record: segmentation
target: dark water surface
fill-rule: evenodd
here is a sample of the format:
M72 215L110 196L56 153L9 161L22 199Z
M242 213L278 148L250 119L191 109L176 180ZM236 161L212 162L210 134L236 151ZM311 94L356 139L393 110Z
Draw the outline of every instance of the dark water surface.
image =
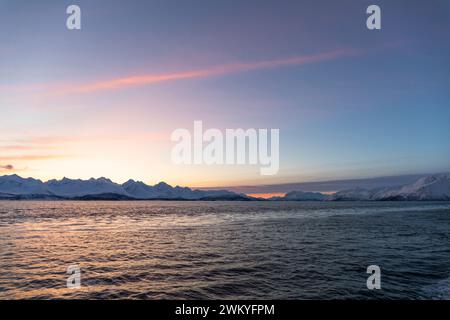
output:
M0 298L81 298L98 299L109 298L150 299L172 298L219 299L326 299L331 298L450 299L450 202L346 202L315 203L307 202L96 202L18 202L0 201ZM366 288L367 266L374 264L381 267L381 290L371 291ZM67 266L77 264L81 267L81 289L66 288Z

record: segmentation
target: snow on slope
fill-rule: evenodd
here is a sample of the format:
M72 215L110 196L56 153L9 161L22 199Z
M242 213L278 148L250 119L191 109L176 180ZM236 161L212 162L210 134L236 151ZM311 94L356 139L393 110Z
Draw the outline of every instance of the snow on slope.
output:
M108 179L104 178L84 180L74 180L66 178L61 179L63 180L51 180L46 183L48 190L53 194L64 197L80 197L88 195L96 195L109 193L121 195L127 195L123 187L115 183Z
M116 198L121 199L125 198L140 199L183 199L187 200L210 199L245 199L246 195L241 195L225 190L217 190L211 191L195 190L185 187L173 187L163 182L161 182L154 186L149 186L142 182L137 182L131 179L122 185L113 182L106 178L83 180L76 180L65 178L61 180L52 180L45 182L31 178L25 179L15 175L0 176L0 198L6 199L18 196L29 199L34 198L61 197L62 198L94 198L107 195L110 200Z
M421 178L412 184L400 187L376 189L371 190L357 189L346 190L338 192L333 195L333 200L450 200L450 175L446 174L438 174Z
M108 179L104 178L84 180L74 180L65 178L61 180L52 180L45 182L31 178L22 178L16 175L0 176L0 198L6 199L18 196L22 198L53 198L58 197L67 198L105 196L114 199L116 195L118 199L128 198L135 199L175 199L196 200L203 199L226 200L246 200L252 198L226 190L195 190L185 187L173 187L163 182L151 187L142 182L130 180L122 185L115 183ZM289 192L283 197L277 197L269 200L325 201L330 200L366 201L381 200L450 200L450 174L439 174L422 178L412 184L400 187L390 188L380 188L370 190L359 188L337 192L330 196L319 193L298 191Z
M294 191L292 191L288 193L281 199L292 201L292 200L299 201L323 201L328 199L328 196L324 194L315 192ZM275 198L278 199L280 198Z
M122 185L125 191L131 196L135 198L144 199L172 199L177 198L190 199L194 199L196 198L193 194L192 190L188 188L182 188L178 186L174 188L167 184L163 182L161 182L154 186L150 186L140 181L129 180Z
M17 195L21 195L36 194L43 195L50 194L46 186L42 181L31 178L24 179L17 175L11 175L7 176L0 176L0 193L10 194Z
M376 200L381 199L392 198L396 198L406 200L450 200L450 175L446 174L441 174L439 175L435 175L424 177L420 179L413 184L404 186L400 188L392 190L376 195L375 198Z
M149 186L139 181L130 180L123 184L124 189L131 197L142 199L178 199L195 200L205 198L225 198L229 197L242 196L232 192L224 190L213 190L209 191L199 190L193 190L187 187L181 187L179 186L173 187L163 182L161 182L154 186Z
M356 188L339 191L331 195L327 195L320 193L313 192L295 191L289 192L283 197L275 197L268 199L274 201L361 201L375 201L398 200L450 200L450 174L437 174L421 178L412 184L403 186L393 187L389 187L370 189Z

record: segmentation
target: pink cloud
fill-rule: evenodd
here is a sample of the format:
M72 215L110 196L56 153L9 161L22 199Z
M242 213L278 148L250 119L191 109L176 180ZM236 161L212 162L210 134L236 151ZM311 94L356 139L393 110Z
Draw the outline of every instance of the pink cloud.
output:
M22 160L44 160L51 159L64 158L68 156L62 155L20 155L18 156L2 156L0 157L0 161L8 161L15 160L13 161Z
M6 170L11 171L9 170L14 170L14 166L9 164L5 165L0 165L0 170Z
M357 55L361 53L361 50L351 49L345 49L343 50L337 50L325 53L303 56L297 56L284 59L260 61L258 62L236 63L212 67L211 68L179 72L160 74L150 74L144 75L123 77L83 84L78 84L66 85L57 89L56 93L60 95L75 93L88 93L107 90L113 90L136 86L149 85L162 82L176 81L189 79L202 78L227 75L236 73L277 68L288 66L297 66Z

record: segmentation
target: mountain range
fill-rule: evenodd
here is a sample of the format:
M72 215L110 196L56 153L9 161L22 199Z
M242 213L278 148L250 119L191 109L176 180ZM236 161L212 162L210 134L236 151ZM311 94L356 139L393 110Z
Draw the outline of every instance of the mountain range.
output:
M163 182L151 186L139 181L130 180L122 184L117 184L106 178L83 180L75 180L66 178L44 182L40 180L31 178L23 178L17 175L0 176L0 199L14 200L33 199L64 200L239 200L243 201L264 199L256 198L226 190L196 190L186 187L173 187ZM401 186L370 189L356 188L338 191L332 194L325 194L317 192L293 191L287 193L282 197L274 197L264 200L273 201L382 201L433 200L450 200L450 174L438 174L420 178L414 183Z
M359 188L341 191L334 194L332 196L334 200L362 200L377 201L400 200L411 200L415 201L426 200L450 200L450 174L439 174L437 175L432 175L420 178L414 183L402 186L394 187L377 188L368 190Z
M51 180L47 182L31 178L23 178L17 175L8 175L4 176L0 176L0 199L9 199L13 200L30 199L55 199L90 200L249 200L250 198L245 195L225 190L195 190L185 187L173 187L163 182L151 186L139 181L130 180L122 184L117 184L106 178L83 180L78 179L76 180L65 178L61 180Z
M407 184L402 186L374 188L373 189L355 188L339 191L332 194L324 194L316 192L311 192L295 191L287 193L284 197L274 197L269 200L314 201L409 201L407 200L416 201L429 200L438 201L436 200L446 201L450 200L450 174L436 174L423 177L411 184Z

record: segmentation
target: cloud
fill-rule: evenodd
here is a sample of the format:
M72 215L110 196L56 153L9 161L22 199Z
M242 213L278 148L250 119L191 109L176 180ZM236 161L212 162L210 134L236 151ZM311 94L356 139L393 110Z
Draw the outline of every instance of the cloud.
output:
M167 141L167 137L170 136L170 132L158 131L151 131L147 132L143 132L126 134L103 134L91 135L83 134L85 135L62 136L48 136L28 135L17 138L17 137L6 138L0 139L0 152L19 151L26 151L38 149L57 149L62 146L72 143L83 143L109 141L125 141L129 140L134 141L138 140L151 141Z
M14 170L14 166L10 164L6 165L0 165L0 170L6 170L11 171L9 170Z
M5 146L0 146L0 151L4 152L19 151L27 151L37 149L41 149L44 147L47 149L55 149L55 147L53 146L44 146L34 145L36 146L28 145L7 145Z
M15 161L20 160L18 161L25 160L31 160L29 161L36 160L41 160L54 159L68 157L64 155L19 155L17 156L0 156L0 161L9 161L13 160Z
M297 66L357 55L362 53L362 50L352 49L343 49L314 55L298 56L282 59L260 61L256 62L236 63L212 67L211 68L171 73L155 74L122 77L85 84L74 84L61 86L54 91L58 95L63 95L75 93L89 93L108 90L115 90L129 87L147 85L163 82L176 81L189 79L202 78L227 75L236 73L277 68L288 66Z

